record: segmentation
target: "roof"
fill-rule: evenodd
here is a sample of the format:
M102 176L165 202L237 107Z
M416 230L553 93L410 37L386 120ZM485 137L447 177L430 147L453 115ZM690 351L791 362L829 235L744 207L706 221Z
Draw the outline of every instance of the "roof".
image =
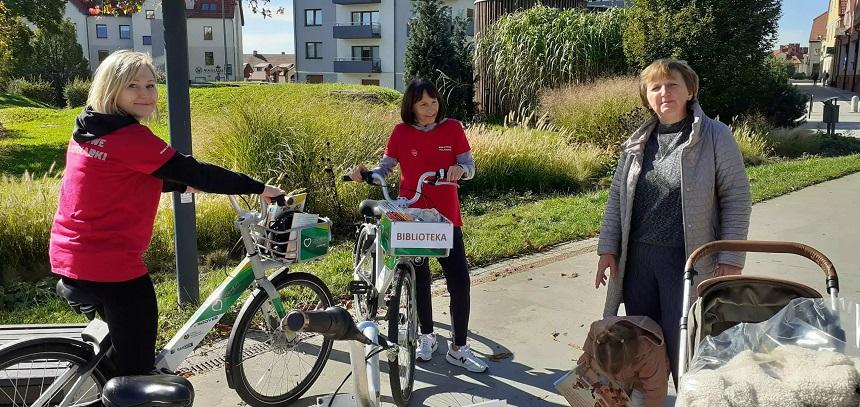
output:
M224 7L224 18L233 18L238 1L239 13L244 26L244 17L241 6L240 0L196 0L193 9L186 9L186 18L221 18L221 5L223 1ZM89 0L68 0L74 6L84 15L92 15L96 14L91 10L98 6L100 2ZM123 12L118 15L126 15Z
M268 54L259 53L255 54L243 54L243 62L248 63L254 66L258 66L260 64L270 64L274 66L279 66L287 64L295 64L296 61L295 54L288 54L284 53L280 54Z
M224 18L232 18L234 17L237 4L237 0L196 0L194 8L186 10L186 18L222 18L222 12L221 5L224 4Z
M827 22L829 12L826 11L814 19L810 33L809 42L815 42L823 40L826 36Z

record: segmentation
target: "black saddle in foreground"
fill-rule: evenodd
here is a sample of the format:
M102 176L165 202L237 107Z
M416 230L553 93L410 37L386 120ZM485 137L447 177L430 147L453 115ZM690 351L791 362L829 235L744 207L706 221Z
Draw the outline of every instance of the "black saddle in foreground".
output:
M194 393L192 384L185 377L168 375L153 375L149 376L131 376L117 377L110 380L105 386L102 393L102 402L105 407L191 407L193 403Z

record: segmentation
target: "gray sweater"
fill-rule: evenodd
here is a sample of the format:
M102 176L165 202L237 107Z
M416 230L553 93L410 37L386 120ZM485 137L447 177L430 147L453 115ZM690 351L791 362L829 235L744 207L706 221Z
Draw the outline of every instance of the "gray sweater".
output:
M686 255L707 242L723 239L746 240L751 212L751 197L749 181L745 171L742 156L728 126L705 116L699 105L695 102L691 107L693 118L692 131L689 139L681 148L681 213L684 226L684 245ZM656 117L652 117L631 135L621 147L622 153L611 185L606 209L600 231L597 254L615 254L618 259L618 278L609 278L606 302L604 316L616 315L622 300L623 279L630 234L632 210L636 187L643 164L644 146L657 123ZM717 263L721 263L743 267L745 258L744 253L724 252L716 256L708 256L696 263L696 269L700 274L695 283L713 276Z

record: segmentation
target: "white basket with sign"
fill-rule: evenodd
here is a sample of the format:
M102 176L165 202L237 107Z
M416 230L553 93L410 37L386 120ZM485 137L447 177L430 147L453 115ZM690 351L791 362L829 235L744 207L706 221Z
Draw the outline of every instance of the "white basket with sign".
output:
M446 218L434 209L401 209L383 202L380 206L384 213L381 219L382 228L381 237L381 243L385 253L396 256L435 257L446 257L453 246L453 224Z

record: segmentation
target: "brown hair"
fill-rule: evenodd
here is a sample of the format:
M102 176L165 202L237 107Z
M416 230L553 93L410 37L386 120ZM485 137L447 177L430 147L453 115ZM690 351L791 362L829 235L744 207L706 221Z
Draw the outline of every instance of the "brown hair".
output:
M660 79L671 77L673 71L681 75L687 87L689 93L693 95L691 102L697 101L699 87L699 78L695 71L684 61L670 58L666 59L659 59L653 62L640 73L640 96L643 106L650 110L651 108L647 99L647 86L649 82L653 82Z
M438 100L439 106L438 111L435 119L436 123L440 122L444 116L445 107L445 103L434 84L428 80L419 78L411 81L408 86L402 98L401 105L401 118L404 123L411 124L416 123L415 114L413 110L414 104L421 100L425 91L431 98Z
M640 330L633 325L625 322L619 322L610 327L607 331L601 333L595 338L594 349L594 358L600 368L607 373L614 375L618 374L624 367L631 365L639 347L639 342Z

